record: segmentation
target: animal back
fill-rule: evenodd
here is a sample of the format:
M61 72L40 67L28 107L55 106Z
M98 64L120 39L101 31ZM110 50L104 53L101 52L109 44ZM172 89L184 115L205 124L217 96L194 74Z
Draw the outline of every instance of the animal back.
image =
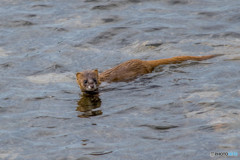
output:
M113 82L128 81L132 80L141 75L152 72L153 68L144 61L137 59L132 59L134 60L130 60L116 66L108 70L107 70L100 74L100 81Z

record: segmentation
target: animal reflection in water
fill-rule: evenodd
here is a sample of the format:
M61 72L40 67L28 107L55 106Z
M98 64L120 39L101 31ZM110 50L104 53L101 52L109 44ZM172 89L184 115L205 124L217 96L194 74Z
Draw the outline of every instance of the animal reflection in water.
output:
M99 98L99 94L82 94L80 100L78 101L78 105L76 109L76 111L84 112L82 114L78 115L78 117L83 118L89 118L87 117L102 115L102 111L100 110L101 109L95 110L101 106L101 99Z

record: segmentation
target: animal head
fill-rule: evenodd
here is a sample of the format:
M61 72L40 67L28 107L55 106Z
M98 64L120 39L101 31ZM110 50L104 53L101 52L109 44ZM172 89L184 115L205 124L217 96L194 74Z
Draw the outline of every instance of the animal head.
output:
M97 68L96 70L88 70L81 72L76 73L77 82L79 85L82 92L94 92L98 91L98 88L100 84L98 73L98 72Z

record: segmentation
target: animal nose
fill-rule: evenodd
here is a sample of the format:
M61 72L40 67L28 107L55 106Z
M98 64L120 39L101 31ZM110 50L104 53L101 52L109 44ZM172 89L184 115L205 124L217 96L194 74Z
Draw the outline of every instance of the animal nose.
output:
M88 85L92 88L94 88L94 84L90 84Z

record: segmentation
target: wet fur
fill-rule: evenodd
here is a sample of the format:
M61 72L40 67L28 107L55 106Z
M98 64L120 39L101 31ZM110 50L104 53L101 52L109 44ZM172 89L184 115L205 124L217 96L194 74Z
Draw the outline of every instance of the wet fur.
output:
M87 90L86 89L83 83L83 81L87 79L90 80L94 77L94 78L98 78L97 79L96 85L98 90L98 88L101 82L114 82L129 81L134 79L139 76L149 73L151 73L154 69L156 67L160 65L179 63L188 60L194 60L199 61L208 59L213 58L220 55L209 55L205 56L180 56L164 59L146 61L138 59L133 59L122 63L118 65L99 74L97 70L90 70L76 73L77 81L77 82L83 92Z
M78 83L81 90L81 91L86 92L95 92L97 91L99 86L102 83L99 81L99 77L98 70L88 70L90 71L85 71L76 73L77 83ZM93 88L89 89L89 86L93 86ZM87 81L87 83L84 82Z

